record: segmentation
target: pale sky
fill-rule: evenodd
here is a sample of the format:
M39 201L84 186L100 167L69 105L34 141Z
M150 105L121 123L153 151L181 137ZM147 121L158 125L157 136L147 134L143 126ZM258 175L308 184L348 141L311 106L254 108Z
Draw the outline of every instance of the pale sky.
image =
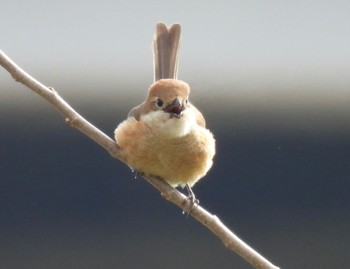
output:
M3 0L1 4L0 31L0 48L27 71L48 86L52 86L70 100L87 102L96 97L108 100L113 96L128 96L135 99L133 105L140 103L153 79L151 44L156 22L161 20L167 23L178 22L182 24L182 48L180 58L179 78L188 82L192 87L192 95L197 103L219 102L227 109L234 105L253 110L257 107L294 110L315 108L337 113L344 120L349 112L350 92L350 1L242 1L103 1L33 1ZM0 69L0 100L8 101L23 93L4 71ZM211 103L206 109L214 111L216 107Z
M346 1L185 1L62 1L28 1L4 0L1 5L0 31L1 35L1 49L17 60L36 70L48 70L51 66L57 73L82 72L81 68L101 73L115 74L116 78L126 75L140 75L146 78L152 74L150 44L156 22L160 20L170 23L177 22L182 23L183 33L180 74L187 79L193 71L199 76L212 74L216 77L232 76L231 80L235 80L236 74L250 73L260 75L269 72L277 72L283 70L317 72L338 76L337 72L346 72L350 70L350 3Z

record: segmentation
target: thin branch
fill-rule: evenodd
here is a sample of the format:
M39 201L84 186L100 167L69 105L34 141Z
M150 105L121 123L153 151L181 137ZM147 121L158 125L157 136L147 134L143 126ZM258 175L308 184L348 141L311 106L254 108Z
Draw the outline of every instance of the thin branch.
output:
M210 213L200 206L196 206L192 208L191 202L180 192L172 187L160 178L148 176L144 178L157 189L165 199L180 207L183 211L188 212L196 219L216 235L222 242L228 248L239 255L256 268L263 269L279 269L241 240L220 221L218 217ZM109 137L86 120L80 115L51 88L47 87L32 77L19 67L8 57L0 50L0 63L11 75L16 81L23 84L41 96L53 105L53 107L61 113L64 118L66 123L82 132L105 149L114 157L125 163L121 156L119 147L114 140Z

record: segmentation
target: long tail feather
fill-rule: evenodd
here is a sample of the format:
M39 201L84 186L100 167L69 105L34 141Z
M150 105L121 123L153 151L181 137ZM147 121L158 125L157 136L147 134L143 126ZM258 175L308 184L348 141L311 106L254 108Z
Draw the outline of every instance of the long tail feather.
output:
M179 58L180 42L181 28L180 24L174 24L169 27L169 26L161 22L156 25L156 31L153 42L154 64L154 79L155 81L166 78L177 79Z

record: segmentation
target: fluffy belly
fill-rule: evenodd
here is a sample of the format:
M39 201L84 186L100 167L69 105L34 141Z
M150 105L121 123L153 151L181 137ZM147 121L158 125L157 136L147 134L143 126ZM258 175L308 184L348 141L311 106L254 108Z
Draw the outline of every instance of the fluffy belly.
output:
M152 175L161 177L170 184L174 186L187 184L193 186L199 179L205 175L212 165L212 160L215 153L215 141L210 131L202 127L198 126L192 130L189 134L179 137L166 137L156 134L140 122L134 122L129 122L123 123L115 130L115 137L118 144L121 148L126 161L131 167L148 175ZM133 125L131 129L129 124Z

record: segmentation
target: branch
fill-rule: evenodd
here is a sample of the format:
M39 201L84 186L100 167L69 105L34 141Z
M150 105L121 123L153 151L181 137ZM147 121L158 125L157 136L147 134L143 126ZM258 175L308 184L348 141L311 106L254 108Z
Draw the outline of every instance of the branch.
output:
M241 240L222 223L217 216L210 213L200 206L196 206L192 208L191 202L180 192L168 184L160 178L148 176L144 178L157 189L165 199L180 207L183 211L188 212L202 224L215 234L218 238L222 240L223 244L228 248L239 255L256 268L263 269L279 269L254 250ZM30 89L38 94L52 104L54 108L60 112L64 118L66 123L82 132L110 153L110 155L125 163L120 153L120 149L114 140L109 137L86 120L80 115L51 88L47 87L32 77L19 67L0 50L0 65L6 69L16 81L22 83Z

